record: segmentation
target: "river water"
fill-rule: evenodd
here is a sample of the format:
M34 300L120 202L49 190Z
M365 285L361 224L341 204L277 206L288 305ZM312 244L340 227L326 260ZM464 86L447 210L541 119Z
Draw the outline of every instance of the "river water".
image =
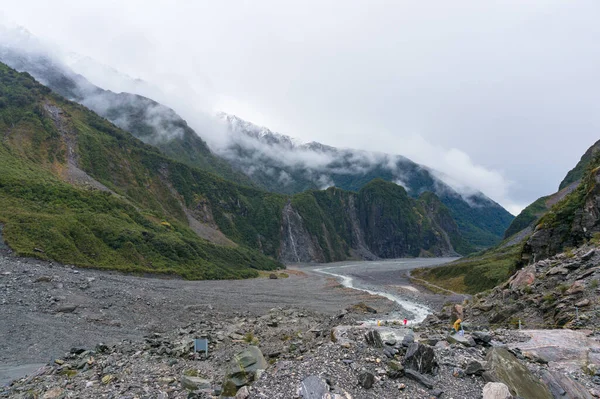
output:
M403 309L390 317L395 318L402 318L407 317L411 322L418 323L424 320L432 311L419 296L417 291L411 285L406 272L416 268L434 266L456 260L456 258L403 258L399 259L372 261L352 261L305 266L315 272L336 277L344 286L384 297L398 304Z

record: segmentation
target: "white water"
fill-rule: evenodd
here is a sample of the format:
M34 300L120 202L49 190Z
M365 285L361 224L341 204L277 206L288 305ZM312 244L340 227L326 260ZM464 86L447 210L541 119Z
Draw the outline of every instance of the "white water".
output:
M384 297L391 301L398 303L404 309L412 313L414 317L410 320L411 324L422 322L428 315L432 313L431 309L429 307L410 301L389 293L381 291L377 291L355 286L352 277L342 275L327 271L334 268L341 268L338 266L336 267L330 267L315 269L315 271L330 275L340 279L343 286L368 293L372 295L376 295Z

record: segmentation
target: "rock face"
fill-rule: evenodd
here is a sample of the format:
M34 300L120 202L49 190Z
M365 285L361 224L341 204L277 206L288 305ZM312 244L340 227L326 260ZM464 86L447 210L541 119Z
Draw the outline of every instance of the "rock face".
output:
M329 392L329 386L324 379L314 375L305 378L302 382L300 386L299 392L300 396L304 399L322 399L325 394Z
M391 258L410 256L457 256L454 245L466 247L456 224L445 207L434 194L426 195L419 199L411 198L401 186L381 180L376 180L367 184L357 193L346 192L333 187L321 192L310 192L301 195L301 199L292 198L282 209L281 241L278 256L285 263L308 262L325 262L346 259L350 256L366 259Z
M404 360L404 367L408 369L414 370L420 373L432 373L437 366L437 363L435 357L435 353L432 347L414 341L408 348Z
M258 373L267 369L268 365L259 348L255 346L250 346L245 350L236 354L231 361L229 365L223 386L223 391L225 396L235 396L239 388L253 382L257 377Z
M499 383L489 382L484 387L482 393L483 399L514 399L510 392L507 386L503 383Z
M580 328L584 327L593 328L600 323L600 314L594 310L598 303L600 276L600 256L592 245L588 245L538 261L517 272L506 284L496 287L486 296L476 295L465 310L467 319L477 324L490 324L513 328L517 327L520 319L522 328L528 329L573 327Z
M600 169L596 168L592 170L582 178L578 187L553 209L552 213L542 218L536 229L527 242L523 250L524 254L534 261L542 260L554 255L568 247L576 247L592 237L594 233L600 232Z
M546 386L539 381L520 361L505 348L491 348L486 358L487 362L487 371L483 373L483 378L491 382L501 382L505 384L513 395L531 399L553 399L552 395Z

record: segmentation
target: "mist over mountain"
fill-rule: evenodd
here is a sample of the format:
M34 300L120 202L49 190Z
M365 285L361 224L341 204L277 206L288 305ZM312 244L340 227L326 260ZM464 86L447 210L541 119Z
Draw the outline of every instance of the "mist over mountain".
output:
M418 164L403 156L349 149L340 149L315 142L305 143L244 120L236 116L221 113L211 118L203 118L195 130L174 110L146 97L129 93L116 93L96 86L45 51L42 45L14 46L14 41L0 45L0 60L17 70L29 72L39 81L65 97L88 107L146 143L156 146L166 155L189 165L209 171L229 180L283 194L294 194L311 189L318 190L333 186L352 191L358 191L373 179L379 178L403 186L411 197L417 198L424 192L434 192L449 209L462 235L475 249L488 247L499 242L513 217L499 205L477 190L463 185L444 173ZM129 79L109 69L115 79ZM32 38L22 41L37 43ZM202 138L209 138L210 147ZM218 140L210 139L219 136Z
M271 191L292 194L311 189L322 189L333 186L352 191L357 191L374 178L380 178L403 186L411 197L417 198L424 192L434 192L448 208L456 221L463 236L479 248L493 245L501 240L503 234L513 218L504 208L477 190L459 185L452 186L453 180L442 173L418 164L402 156L349 149L340 149L314 142L302 143L288 136L273 132L267 128L258 126L232 115L219 114L230 130L230 143L227 147L215 149L217 153L246 174L255 182Z

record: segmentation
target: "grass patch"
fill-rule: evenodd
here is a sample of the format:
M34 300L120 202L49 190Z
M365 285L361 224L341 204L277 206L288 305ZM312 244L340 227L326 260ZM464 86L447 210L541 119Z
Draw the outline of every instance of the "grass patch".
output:
M419 278L449 290L462 293L475 294L490 289L507 280L516 271L516 263L520 253L520 245L515 245L510 247L490 250L466 257L443 266L421 269L413 271L412 276Z

